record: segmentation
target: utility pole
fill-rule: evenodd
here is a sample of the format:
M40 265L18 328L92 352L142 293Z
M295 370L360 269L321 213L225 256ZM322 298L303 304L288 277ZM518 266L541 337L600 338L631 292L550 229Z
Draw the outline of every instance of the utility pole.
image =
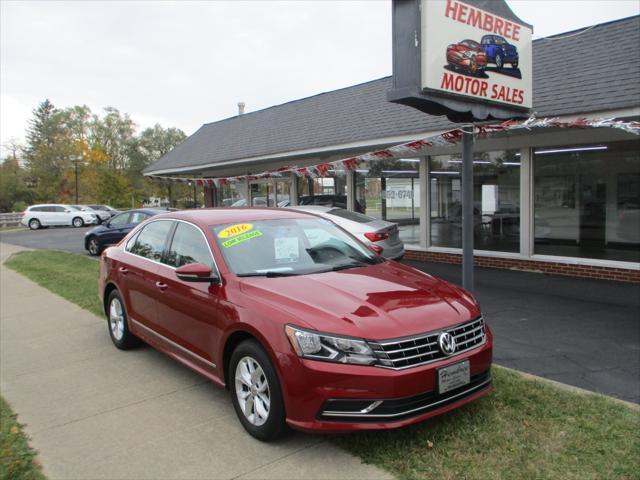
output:
M74 164L75 178L75 203L78 204L79 202L79 188L78 169L78 165L82 158L81 156L75 156L71 159Z

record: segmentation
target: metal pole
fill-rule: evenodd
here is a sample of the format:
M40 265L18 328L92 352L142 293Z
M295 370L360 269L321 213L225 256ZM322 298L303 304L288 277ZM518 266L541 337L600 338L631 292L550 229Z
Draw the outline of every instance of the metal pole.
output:
M474 143L473 132L473 125L463 127L462 147L463 151L462 176L462 241L463 253L462 266L463 288L472 293L474 290L474 261L473 257L474 243L474 212L473 189L473 147Z
M74 162L75 166L75 203L77 204L79 203L78 186L78 160L77 158Z

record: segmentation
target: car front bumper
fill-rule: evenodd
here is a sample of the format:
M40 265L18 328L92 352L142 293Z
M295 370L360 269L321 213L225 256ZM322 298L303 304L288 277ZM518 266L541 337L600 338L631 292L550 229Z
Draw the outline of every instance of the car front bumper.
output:
M288 424L293 428L310 431L348 431L398 428L436 416L472 401L488 393L492 388L490 369L492 361L492 336L488 327L485 343L469 351L428 364L400 370L396 370L372 366L358 366L308 360L286 356L286 375L282 378ZM457 363L469 360L471 383L444 394L438 394L437 369ZM290 365L297 360L300 365Z

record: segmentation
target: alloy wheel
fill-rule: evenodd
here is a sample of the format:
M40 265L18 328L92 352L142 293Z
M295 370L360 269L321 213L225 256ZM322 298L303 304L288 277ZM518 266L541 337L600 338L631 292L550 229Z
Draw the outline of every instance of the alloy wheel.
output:
M77 228L80 227L82 227L84 223L82 219L78 217L73 220L73 226Z
M124 313L121 302L118 298L113 298L110 304L109 313L109 321L111 332L114 338L119 341L123 338L124 332Z
M99 252L99 247L98 242L96 238L92 238L89 240L89 244L88 249L91 254L95 256L97 256Z
M235 374L235 387L238 403L244 415L249 422L256 426L261 426L266 422L269 416L271 396L268 381L262 367L253 357L245 356L237 363Z

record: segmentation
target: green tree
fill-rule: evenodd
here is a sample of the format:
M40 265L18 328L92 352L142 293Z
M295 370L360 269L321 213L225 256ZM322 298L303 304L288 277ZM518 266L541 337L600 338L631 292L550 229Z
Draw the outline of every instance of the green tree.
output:
M0 212L22 211L32 201L32 192L27 185L27 173L21 164L21 147L16 141L10 141L5 147L9 152L6 158L0 162Z

